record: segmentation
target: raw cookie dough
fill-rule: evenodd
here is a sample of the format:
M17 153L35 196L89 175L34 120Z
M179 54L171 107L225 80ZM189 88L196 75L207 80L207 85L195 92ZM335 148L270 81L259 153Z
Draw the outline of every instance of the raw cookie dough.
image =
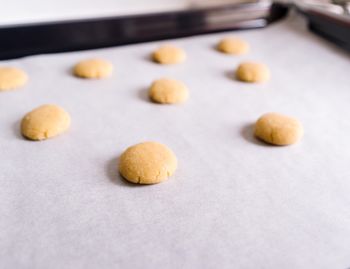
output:
M95 79L104 78L110 76L113 70L113 67L111 63L105 60L101 59L88 59L80 62L75 65L73 70L74 74L75 75L82 78Z
M303 135L303 128L301 123L297 119L277 113L267 113L260 117L257 121L255 125L255 136L264 141L270 144L277 145L289 145L295 143L300 140Z
M170 45L163 45L154 52L153 53L152 57L155 62L162 64L175 64L179 63L184 62L186 58L186 54L184 50L180 48Z
M268 81L270 77L270 73L269 69L265 64L253 62L242 62L238 67L236 71L236 75L237 79L238 79L245 82L263 82Z
M68 113L62 108L56 105L43 105L39 107L26 114L22 120L21 125L21 131L24 136L29 139L34 140L42 140L53 137L62 133L68 129L70 125L70 117Z
M249 51L249 44L245 41L239 38L235 37L225 37L227 38L223 38L219 43L217 47L217 49L221 52L228 54L238 55L245 54Z
M121 155L119 165L119 171L124 178L132 183L145 184L153 184L161 182L165 180L174 173L177 167L177 159L174 153L166 146L160 143L154 142L144 142L130 147Z
M11 67L0 67L0 91L5 91L14 89L22 86L27 82L28 78L27 74L23 71L17 68Z
M164 79L159 79L153 82L149 90L149 96L152 101L163 104L168 104L181 103L186 101L189 95L187 87L181 82L173 79L169 79L163 78Z

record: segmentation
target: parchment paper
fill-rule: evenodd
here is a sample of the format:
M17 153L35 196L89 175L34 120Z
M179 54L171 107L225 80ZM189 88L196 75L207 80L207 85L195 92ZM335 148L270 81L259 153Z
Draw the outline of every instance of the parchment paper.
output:
M214 47L220 38L231 33L212 34L175 40L80 52L37 56L2 62L25 69L30 77L29 84L20 90L0 93L0 268L76 269L105 268L174 268L315 269L344 269L350 267L350 94L349 55L308 31L303 20L294 16L264 29L232 33L246 39L251 45L251 53L245 56L231 57L216 52ZM171 147L179 159L179 166L174 176L164 183L151 186L135 186L122 181L117 171L118 157L126 147L144 141L159 141ZM46 102L61 105L72 115L72 127L64 135L42 142L31 142L20 137L19 124L23 114ZM297 117L304 125L305 135L300 143L289 147L266 146L253 138L251 125L262 113L274 111ZM191 97L187 103L173 106L157 105L148 101L146 90L152 81L162 76L181 80L189 86ZM77 61L90 57L103 57L113 62L116 70L110 79L96 81L82 80L71 76L71 68ZM244 60L257 60L270 65L272 81L259 85L246 84L234 80L233 73L238 63ZM183 47L189 56L185 64L173 66L160 66L149 61L149 54L162 43L170 43Z

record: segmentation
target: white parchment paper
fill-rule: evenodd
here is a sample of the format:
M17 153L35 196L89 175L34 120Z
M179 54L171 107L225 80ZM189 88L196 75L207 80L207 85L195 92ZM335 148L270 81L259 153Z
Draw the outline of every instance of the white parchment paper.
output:
M185 49L189 55L186 63L174 66L160 66L149 61L149 54L163 42L159 42L89 51L37 56L3 62L25 69L30 77L29 84L20 90L0 93L0 268L74 269L107 268L176 268L313 269L344 269L350 267L350 70L349 55L308 31L302 19L293 17L263 29L232 33L246 39L251 45L251 53L236 58L215 52L214 47L220 38L231 33L214 34L168 41ZM176 174L164 183L151 186L135 186L122 181L117 171L118 156L128 146L147 140L165 142L176 154L180 163ZM20 137L19 124L23 114L46 102L61 105L72 115L72 127L64 135L42 142L31 142ZM253 139L251 125L262 113L275 111L294 116L301 120L305 129L305 135L301 143L288 147L267 146ZM169 77L181 80L189 86L191 97L186 104L173 106L156 105L148 101L146 91L153 79ZM116 70L111 78L98 81L89 81L76 78L70 74L72 66L78 61L90 57L103 57L113 62ZM233 73L238 63L244 60L257 60L270 65L272 81L261 85L246 84L233 80Z

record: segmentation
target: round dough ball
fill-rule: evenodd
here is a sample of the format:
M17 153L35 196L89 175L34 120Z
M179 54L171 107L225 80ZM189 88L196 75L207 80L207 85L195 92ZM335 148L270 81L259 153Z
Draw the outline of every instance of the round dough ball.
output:
M175 154L166 146L160 143L154 142L144 142L130 147L121 155L119 165L119 170L122 176L127 180L133 183L142 184L153 184L161 182L165 180L174 173L177 167L177 160Z
M161 64L175 64L179 63L184 62L186 58L186 54L184 50L180 48L170 45L163 45L154 52L152 56L154 61Z
M265 64L253 62L242 62L238 67L236 71L236 75L237 79L238 79L245 82L263 82L268 81L270 77L270 73L269 69Z
M113 70L113 67L111 63L105 60L101 59L88 59L80 62L76 64L73 71L76 76L83 78L93 79L97 79L104 78L110 76Z
M189 94L186 85L179 81L173 79L169 79L163 78L164 79L159 79L153 82L149 90L149 96L152 101L163 104L169 104L180 103L185 102L188 98Z
M0 91L3 91L12 90L19 87L23 86L27 82L28 78L27 74L23 71L17 68L11 67L0 67Z
M255 136L264 141L270 144L277 145L288 145L293 144L300 140L303 135L303 127L301 123L297 119L277 113L267 113L260 117L257 121L255 125Z
M227 38L223 38L219 43L217 47L217 49L221 52L228 54L238 55L245 54L249 51L249 44L245 41L239 38L235 37L225 37Z
M39 107L26 114L22 120L21 125L21 131L24 136L29 139L34 140L44 140L58 135L62 133L68 129L70 125L70 117L68 113L62 108L56 105L43 105Z

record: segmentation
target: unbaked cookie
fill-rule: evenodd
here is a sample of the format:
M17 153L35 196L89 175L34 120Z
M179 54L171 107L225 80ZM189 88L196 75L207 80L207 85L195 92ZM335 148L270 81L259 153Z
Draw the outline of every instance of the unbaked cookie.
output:
M82 78L95 79L104 78L110 76L113 70L113 67L111 63L105 60L101 59L88 59L80 62L75 65L73 71L75 75Z
M218 44L217 49L221 52L228 54L238 55L245 54L249 51L249 44L245 41L239 38L235 37L225 37L227 38L223 38Z
M162 64L175 64L179 63L184 62L186 58L186 54L184 50L180 48L170 45L163 45L154 52L153 53L152 57L155 62Z
M21 123L21 131L24 136L29 139L34 140L42 140L53 137L62 133L68 129L70 125L70 117L68 113L62 108L56 105L42 105L25 115Z
M255 136L264 141L270 144L277 145L288 145L293 144L300 140L303 135L303 127L301 123L297 119L277 113L267 113L260 117L257 121L255 125Z
M159 79L153 82L149 90L149 96L152 101L163 104L168 104L181 103L186 101L189 95L186 85L179 81L173 79L169 79L163 78L164 79Z
M174 153L166 146L160 143L154 142L144 142L130 147L121 155L119 165L119 171L124 178L132 183L145 184L155 184L164 181L174 173L177 167L177 159Z
M265 64L254 62L242 62L238 67L236 71L236 75L237 79L238 79L245 82L263 82L268 81L270 77L270 73L269 69Z
M28 78L27 74L23 71L20 69L12 67L0 67L0 91L3 91L12 90L19 87L23 86L27 82Z

